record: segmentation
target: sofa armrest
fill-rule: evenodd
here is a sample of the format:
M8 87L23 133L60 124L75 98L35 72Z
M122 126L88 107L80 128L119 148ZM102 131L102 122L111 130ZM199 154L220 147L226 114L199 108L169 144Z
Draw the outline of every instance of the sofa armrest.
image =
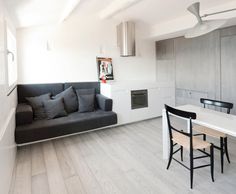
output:
M112 111L112 99L106 97L100 94L98 94L96 95L97 103L99 108L105 111Z
M22 104L18 104L16 111L16 124L17 126L22 125L29 124L33 122L33 111L31 106L23 103Z

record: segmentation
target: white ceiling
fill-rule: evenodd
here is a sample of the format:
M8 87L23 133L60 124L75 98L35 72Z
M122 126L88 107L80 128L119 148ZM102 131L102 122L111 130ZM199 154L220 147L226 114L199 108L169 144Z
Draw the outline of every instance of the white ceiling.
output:
M16 19L17 23L17 27L27 27L31 26L48 24L50 23L54 23L59 20L63 12L65 7L67 6L67 1L69 0L4 0L8 10L12 16Z
M110 19L113 19L117 22L125 20L129 20L140 21L146 24L154 29L156 26L158 29L159 24L163 24L165 28L169 21L179 20L178 18L190 17L190 23L196 20L186 9L189 5L198 0L137 0L137 2L123 10L119 10L119 12L114 14ZM18 28L25 27L41 25L53 23L58 23L64 12L66 7L74 0L4 0L8 10L12 16L17 20L16 24ZM80 19L83 19L90 14L95 14L99 19L99 14L105 9L112 3L113 7L116 0L81 0L78 6L72 13L72 17ZM213 10L221 11L223 7L224 9L235 8L234 5L236 5L236 0L199 0L201 2L201 14L208 13ZM122 1L126 1L130 2L135 0L119 0ZM234 14L236 18L236 11ZM224 7L227 3L228 6Z
M233 0L143 0L126 10L120 13L115 16L114 17L121 20L124 19L132 19L140 20L151 25L152 25L177 18L185 15L188 14L187 7L193 3L197 1L201 2L201 10L205 10L212 7L232 1Z
M10 13L13 17L17 19L17 27L26 27L36 25L41 25L45 24L58 22L65 8L71 0L4 0ZM115 15L114 18L118 20L126 20L130 19L135 20L139 20L151 25L157 24L166 20L170 20L186 14L187 12L186 8L192 3L197 1L195 0L140 0L140 1L123 11ZM232 1L233 0L200 0L202 10ZM108 4L115 0L96 0L102 5L110 5ZM85 3L92 1L97 5L97 2L90 0L81 0Z

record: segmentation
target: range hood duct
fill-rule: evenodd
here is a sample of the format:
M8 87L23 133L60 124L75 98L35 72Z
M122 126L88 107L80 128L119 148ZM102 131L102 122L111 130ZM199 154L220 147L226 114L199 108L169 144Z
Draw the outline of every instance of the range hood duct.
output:
M123 57L135 56L135 24L132 22L128 21L120 23L117 27L117 40L118 46L120 49L120 56Z

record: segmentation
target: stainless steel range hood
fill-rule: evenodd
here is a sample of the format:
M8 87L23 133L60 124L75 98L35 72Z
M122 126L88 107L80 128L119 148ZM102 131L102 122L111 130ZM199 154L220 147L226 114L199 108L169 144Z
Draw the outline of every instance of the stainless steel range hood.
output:
M135 25L133 22L127 21L128 22L123 22L118 25L117 28L117 37L118 47L120 47L120 56L122 57L135 56Z

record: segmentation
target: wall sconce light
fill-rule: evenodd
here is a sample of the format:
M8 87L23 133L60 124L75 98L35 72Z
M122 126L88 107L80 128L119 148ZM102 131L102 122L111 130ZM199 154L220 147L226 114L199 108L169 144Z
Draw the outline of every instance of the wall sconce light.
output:
M14 57L15 59L14 54L14 53L8 50L7 51L7 55L11 55L12 57L12 62L14 62Z

